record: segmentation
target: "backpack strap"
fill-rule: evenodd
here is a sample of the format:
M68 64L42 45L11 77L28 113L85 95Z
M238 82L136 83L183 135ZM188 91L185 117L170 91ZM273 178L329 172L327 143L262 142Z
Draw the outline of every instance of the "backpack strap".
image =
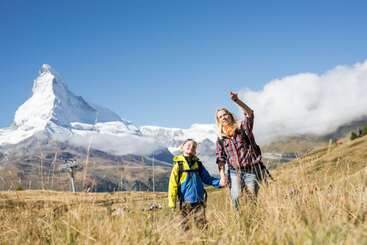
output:
M178 190L178 196L180 204L180 211L182 208L183 198L180 191L181 189L181 181L182 173L185 172L187 173L192 172L199 172L199 176L201 179L201 175L200 174L203 167L203 165L201 161L199 160L197 160L198 167L197 169L193 169L185 170L183 167L183 161L177 161L178 167L179 167L178 172L178 184L177 182ZM207 193L205 189L204 190L204 205L205 205L207 198Z
M224 149L223 138L219 137L218 136L217 140L220 145L224 151Z
M248 148L250 145L252 145L252 143L249 137L248 138L247 130L245 129L240 128L240 130L239 128L242 137L245 141Z
M181 181L182 173L184 172L183 165L183 161L178 161L177 163L179 168L178 171L178 179L177 183L178 189L178 196L180 204L179 209L180 207L180 211L182 208L183 198L181 196Z
M265 172L272 181L276 181L275 180L272 176L270 172L263 162L262 159L261 155L262 155L261 149L258 144L257 145L253 138L251 140L249 136L248 138L248 133L247 129L242 129L243 133L247 136L243 137L246 138L251 146L254 147L254 150L257 151L256 154L259 154L260 158L259 157L259 162L260 166ZM265 180L266 182L266 179Z

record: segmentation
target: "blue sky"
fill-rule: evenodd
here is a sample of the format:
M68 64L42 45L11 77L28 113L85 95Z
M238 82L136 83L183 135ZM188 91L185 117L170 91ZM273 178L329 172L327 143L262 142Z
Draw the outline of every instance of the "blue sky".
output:
M367 59L367 16L365 12L367 5L365 1L200 1L139 1L40 1L0 0L0 127L10 126L16 110L31 94L32 84L41 65L46 62L61 74L71 90L89 101L109 108L138 125L156 125L168 127L188 127L193 123L214 123L215 108L225 106L235 110L227 95L228 91L242 89L261 90L264 85L273 79L304 72L322 73L340 64L353 64Z

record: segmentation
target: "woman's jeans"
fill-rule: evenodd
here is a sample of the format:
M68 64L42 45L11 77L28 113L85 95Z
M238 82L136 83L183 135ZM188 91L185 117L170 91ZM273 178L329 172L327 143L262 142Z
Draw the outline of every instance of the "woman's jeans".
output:
M239 209L239 199L241 192L245 189L248 194L254 198L256 198L260 186L259 185L261 181L265 178L265 172L260 165L255 165L257 166L250 167L243 169L238 170L238 172L234 169L229 169L230 193L233 207L238 211Z

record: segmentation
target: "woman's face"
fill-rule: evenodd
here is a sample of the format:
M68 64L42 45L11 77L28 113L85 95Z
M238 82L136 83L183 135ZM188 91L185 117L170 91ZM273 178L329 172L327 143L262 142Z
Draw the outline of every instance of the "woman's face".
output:
M221 110L217 112L217 117L220 123L225 126L228 125L232 124L233 122L232 116L230 114L223 110Z
M193 141L190 141L186 142L183 146L183 155L186 156L195 156L196 154L196 145Z

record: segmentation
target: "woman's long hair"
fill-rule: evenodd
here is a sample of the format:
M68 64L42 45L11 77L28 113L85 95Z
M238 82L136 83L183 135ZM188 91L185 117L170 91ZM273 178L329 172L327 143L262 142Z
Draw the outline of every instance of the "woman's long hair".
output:
M239 125L233 113L231 113L228 109L224 108L218 108L215 115L217 130L218 130L218 134L220 137L227 136L223 129L223 126L220 121L217 115L219 111L223 111L228 114L229 114L232 120L232 124L235 128L239 128Z

